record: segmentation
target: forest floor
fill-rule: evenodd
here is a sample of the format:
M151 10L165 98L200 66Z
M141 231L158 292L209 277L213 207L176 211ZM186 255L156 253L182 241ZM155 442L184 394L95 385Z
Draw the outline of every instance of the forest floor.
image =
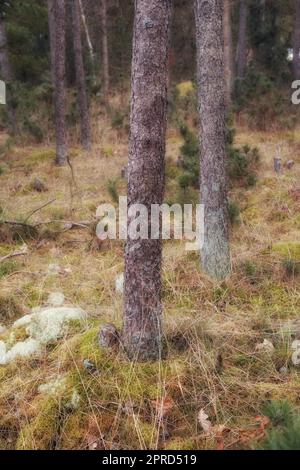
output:
M257 185L251 189L234 188L230 197L240 205L239 221L232 227L232 248L233 274L226 282L214 283L201 274L198 253L185 251L184 242L166 241L164 245L163 284L164 328L169 355L159 363L128 364L121 353L104 351L97 345L100 324L110 322L122 327L122 295L115 290L116 277L124 271L122 242L112 241L99 244L95 235L95 216L98 205L125 194L126 184L120 173L127 160L127 140L108 128L100 143L88 155L75 148L71 151L75 182L68 167L58 168L53 165L54 149L47 146L12 146L1 161L0 182L0 221L22 221L32 225L45 222L32 232L23 226L0 223L0 258L19 250L25 242L29 253L0 263L0 324L4 327L0 337L9 347L28 338L25 326L11 329L12 322L33 308L43 306L52 292L62 292L68 304L81 307L88 315L84 323L75 321L59 340L48 343L38 355L14 360L0 367L0 449L133 449L219 449L252 448L260 443L270 425L263 415L263 407L267 400L287 399L294 405L300 405L300 373L291 361L291 343L300 333L300 299L298 269L300 258L300 130L263 133L239 128L236 145L249 144L259 147L262 158ZM167 198L176 199L174 178L181 140L175 131L169 131L167 150ZM283 162L293 158L295 165L290 171L284 168L280 176L274 173L272 160L281 145ZM36 178L43 180L48 191L36 192L33 183ZM70 222L93 222L92 227L71 227Z

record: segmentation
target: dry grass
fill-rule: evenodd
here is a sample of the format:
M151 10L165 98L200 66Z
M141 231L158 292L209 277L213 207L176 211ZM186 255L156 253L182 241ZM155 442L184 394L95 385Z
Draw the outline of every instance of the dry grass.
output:
M250 448L258 436L256 419L266 399L287 398L299 405L299 373L290 366L290 339L281 333L281 325L288 320L296 318L300 311L299 278L288 276L282 265L283 258L291 256L290 242L296 246L293 257L299 255L299 193L300 159L298 154L300 133L253 133L241 128L237 135L238 144L258 145L262 155L262 164L257 187L248 190L234 189L231 196L241 207L240 223L232 229L233 274L229 280L215 284L201 273L197 254L185 252L182 242L168 241L164 246L163 286L165 342L168 350L167 359L155 364L128 364L122 355L104 352L98 347L97 338L100 323L109 321L121 326L122 298L115 293L115 278L123 269L122 244L118 242L96 246L92 230L74 230L61 233L61 220L93 220L98 204L109 201L107 186L108 180L116 180L119 193L125 193L125 183L120 178L121 169L126 163L127 145L125 137L101 121L101 142L87 155L75 147L72 151L76 186L72 180L69 168L56 168L53 164L53 150L46 147L14 146L6 158L9 168L0 177L1 218L23 220L36 208L51 199L56 201L30 217L30 223L53 220L59 221L43 227L41 236L25 240L31 253L0 275L0 299L13 298L17 310L41 305L51 291L62 291L69 302L79 306L88 312L89 318L86 328L76 327L62 340L46 349L41 357L0 367L0 448L64 449L87 448L164 448L168 449L213 448ZM273 174L273 155L280 142L284 160L294 158L296 166L278 177ZM38 386L59 377L65 377L65 388L49 396L38 392ZM175 131L170 131L167 152L169 161L174 162L181 142ZM197 420L198 411L203 408L214 426L211 434L205 436ZM276 350L272 356L257 352L255 346L266 338L273 342ZM7 254L23 241L12 242L1 233L0 255ZM30 184L35 177L42 177L49 190L41 194L30 190ZM60 275L49 275L48 267L52 262L60 266ZM91 374L82 365L87 358L96 366ZM81 397L78 406L69 405L74 391ZM174 184L168 184L168 197L173 198ZM278 372L283 365L288 366L287 375ZM2 323L10 324L11 318L5 318Z

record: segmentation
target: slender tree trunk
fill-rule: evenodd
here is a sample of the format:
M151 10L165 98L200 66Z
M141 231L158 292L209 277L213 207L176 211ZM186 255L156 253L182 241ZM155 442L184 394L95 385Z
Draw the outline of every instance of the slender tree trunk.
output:
M8 55L8 50L6 30L4 20L0 15L0 64L1 76L5 82L8 90L10 93L10 88L9 88L13 81L13 75ZM8 117L10 130L11 130L12 134L15 134L17 129L16 115L16 111L14 107L11 103L11 96L8 95L7 106Z
M90 120L88 108L86 88L85 71L84 72L83 55L81 33L81 21L80 8L78 0L72 0L73 31L74 52L75 58L76 77L78 101L80 116L81 142L84 149L89 150L91 149L91 141Z
M232 0L224 0L224 63L225 67L226 89L226 98L227 106L231 106L231 101L233 88L234 74L232 46L232 25L231 20L232 4Z
M90 56L92 69L92 76L94 86L96 84L95 69L95 54L91 39L84 9L83 5L82 0L78 0L79 2L80 11L85 33L87 44Z
M137 203L144 204L150 214L151 204L162 204L165 180L164 171L167 101L168 59L172 4L172 0L135 0L135 16L132 73L132 95L130 133L129 160L128 206ZM161 349L161 264L162 250L161 239L133 240L128 236L125 254L125 279L124 324L123 336L124 346L129 358L142 361L160 358ZM128 228L132 219L128 217Z
M300 79L300 56L299 58L300 50L300 0L295 0L295 22L294 26L293 45L293 68L294 76L296 79Z
M247 32L248 10L248 0L240 0L239 24L238 42L237 53L237 60L236 58L237 66L237 78L244 78L246 70L247 60Z
M51 52L51 72L54 88L55 125L56 127L56 163L59 165L63 165L67 164L68 160L67 131L66 118L66 99L65 76L65 0L48 0L48 8Z
M107 18L107 0L101 0L101 10L102 32L102 49L103 71L103 86L105 102L106 104L108 103L109 87L110 82L109 69L109 62L108 45L108 41Z
M195 0L196 33L197 45L197 62L199 97L200 131L200 146L201 150L200 171L201 176L200 187L200 193L201 202L204 206L204 242L201 252L201 258L202 270L212 277L220 279L226 277L231 271L229 240L229 229L227 191L227 173L226 169L227 163L225 139L225 88L223 54L223 0Z

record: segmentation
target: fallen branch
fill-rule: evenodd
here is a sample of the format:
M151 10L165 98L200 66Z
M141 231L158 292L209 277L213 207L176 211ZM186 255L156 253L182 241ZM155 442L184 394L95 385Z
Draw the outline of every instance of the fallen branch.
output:
M57 200L55 199L53 199L49 201L40 206L34 210L30 213L29 214L26 218L24 222L26 225L26 223L32 216L33 215L37 212L51 204Z
M0 222L0 226L2 224L6 225L10 225L26 227L32 229L36 228L35 227L31 225L20 221L16 221L12 220L13 221L7 220L1 220Z
M17 251L0 258L0 263L1 263L9 259L20 256L24 256L24 255L28 254L28 248L25 244L20 251Z

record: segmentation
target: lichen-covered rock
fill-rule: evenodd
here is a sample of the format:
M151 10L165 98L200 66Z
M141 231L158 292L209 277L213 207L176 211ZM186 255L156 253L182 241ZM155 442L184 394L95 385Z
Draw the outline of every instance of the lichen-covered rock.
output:
M66 386L66 378L62 376L59 376L53 380L48 382L48 383L41 384L38 388L38 392L41 394L48 395L54 395L54 397L58 393L64 390Z
M123 294L124 292L124 273L120 273L116 278L115 283L115 288L117 293L119 294Z
M32 314L30 322L27 327L27 331L30 337L34 338L44 345L50 342L55 341L61 337L67 332L68 324L73 321L81 321L85 320L86 316L85 312L79 308L61 306L63 307L51 307L39 310Z
M59 307L63 305L65 300L65 297L63 293L59 292L54 292L50 294L47 301L47 304L52 306L55 307Z
M31 314L23 316L12 325L12 335L17 329L24 328L25 337L28 336L24 341L19 341L7 350L9 343L0 342L0 364L4 365L18 357L26 357L41 351L43 346L51 342L56 341L67 333L71 323L75 321L83 322L86 318L86 314L82 309L73 307L62 306L58 307L50 307L33 309ZM60 294L60 299L54 299L62 301L62 294Z
M32 338L29 338L24 341L16 343L10 350L6 351L6 346L4 342L0 342L0 364L5 365L17 358L22 358L30 356L33 354L40 352L41 348L40 342Z

